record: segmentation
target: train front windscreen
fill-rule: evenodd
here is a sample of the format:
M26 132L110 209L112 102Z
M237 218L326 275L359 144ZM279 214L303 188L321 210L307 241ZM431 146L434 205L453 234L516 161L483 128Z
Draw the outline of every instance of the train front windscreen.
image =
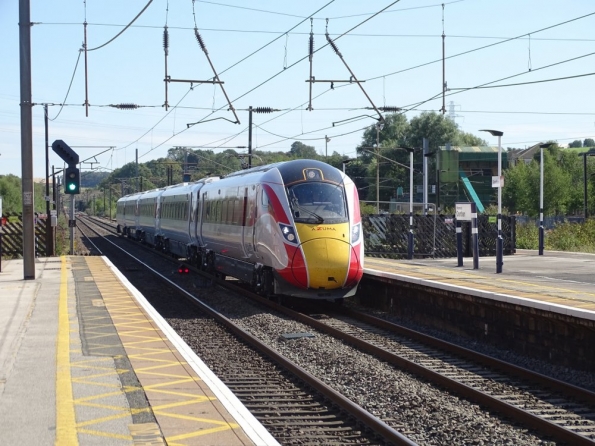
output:
M348 216L344 191L343 186L330 183L316 182L305 182L292 185L287 190L292 213L296 223L333 224L348 222Z

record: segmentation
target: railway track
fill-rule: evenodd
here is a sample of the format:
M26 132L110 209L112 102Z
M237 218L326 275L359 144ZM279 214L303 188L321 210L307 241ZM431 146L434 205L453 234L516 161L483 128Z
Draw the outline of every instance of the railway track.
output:
M477 353L397 326L386 321L343 309L338 314L335 308L329 307L329 316L319 314L314 318L277 305L256 296L251 296L256 300L305 324L354 346L362 352L371 355L416 375L484 407L502 414L506 417L562 444L595 445L595 395L590 392ZM388 425L402 426L402 422L383 416Z
M409 439L345 398L340 394L254 337L220 313L203 304L163 275L159 278L171 284L177 294L181 293L203 312L213 318L208 320L196 313L191 322L186 311L182 317L178 311L166 317L180 332L223 381L277 440L284 444L336 444L381 445L387 444L414 445ZM91 220L83 218L81 222L88 230L83 230L88 238L93 230ZM116 249L105 244L101 249L106 252ZM155 306L155 296L145 295ZM200 340L196 334L196 325L200 326ZM129 253L139 264L146 264ZM159 274L152 269L154 275Z

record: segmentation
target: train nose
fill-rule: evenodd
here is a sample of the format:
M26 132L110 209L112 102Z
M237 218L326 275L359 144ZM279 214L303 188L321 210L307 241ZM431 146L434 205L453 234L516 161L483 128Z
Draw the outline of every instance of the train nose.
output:
M293 267L294 277L305 287L319 289L332 289L341 288L345 283L349 270L352 251L350 244L339 239L327 238L320 238L307 241L301 245L304 255L304 263L294 262Z

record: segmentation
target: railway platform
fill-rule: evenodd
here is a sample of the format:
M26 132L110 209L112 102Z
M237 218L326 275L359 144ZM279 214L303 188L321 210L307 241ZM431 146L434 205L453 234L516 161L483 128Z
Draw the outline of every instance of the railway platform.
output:
M396 260L366 257L365 262L365 274L421 285L520 306L595 321L595 254L560 252L549 251L540 257L536 251L520 250L514 255L504 257L503 273L496 274L496 257L480 257L478 269L473 269L473 258L465 258L461 267L457 266L457 259L432 259Z
M477 340L523 357L531 357L562 366L583 370L593 370L595 363L593 348L595 342L595 254L586 254L548 251L542 257L535 251L518 250L515 255L505 256L502 273L496 273L496 257L480 257L478 269L473 269L473 259L465 258L461 267L457 266L457 259L428 259L396 260L366 257L364 276L358 290L359 295L367 300L367 305L387 310L398 316L457 335Z
M36 259L36 279L23 280L23 260L3 260L0 276L0 418L2 425L0 444L81 445L277 445L276 441L156 312L143 297L105 257L68 257Z

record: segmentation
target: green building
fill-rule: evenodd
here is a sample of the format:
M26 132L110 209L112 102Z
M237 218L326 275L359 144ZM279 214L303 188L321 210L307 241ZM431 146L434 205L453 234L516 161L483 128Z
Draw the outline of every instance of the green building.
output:
M497 188L492 186L492 177L498 177L498 147L479 146L463 147L440 146L437 163L438 167L437 177L438 189L437 204L443 209L447 207L452 208L456 202L476 202L478 213L491 204L497 204ZM502 150L502 172L508 165L508 158L506 150Z

